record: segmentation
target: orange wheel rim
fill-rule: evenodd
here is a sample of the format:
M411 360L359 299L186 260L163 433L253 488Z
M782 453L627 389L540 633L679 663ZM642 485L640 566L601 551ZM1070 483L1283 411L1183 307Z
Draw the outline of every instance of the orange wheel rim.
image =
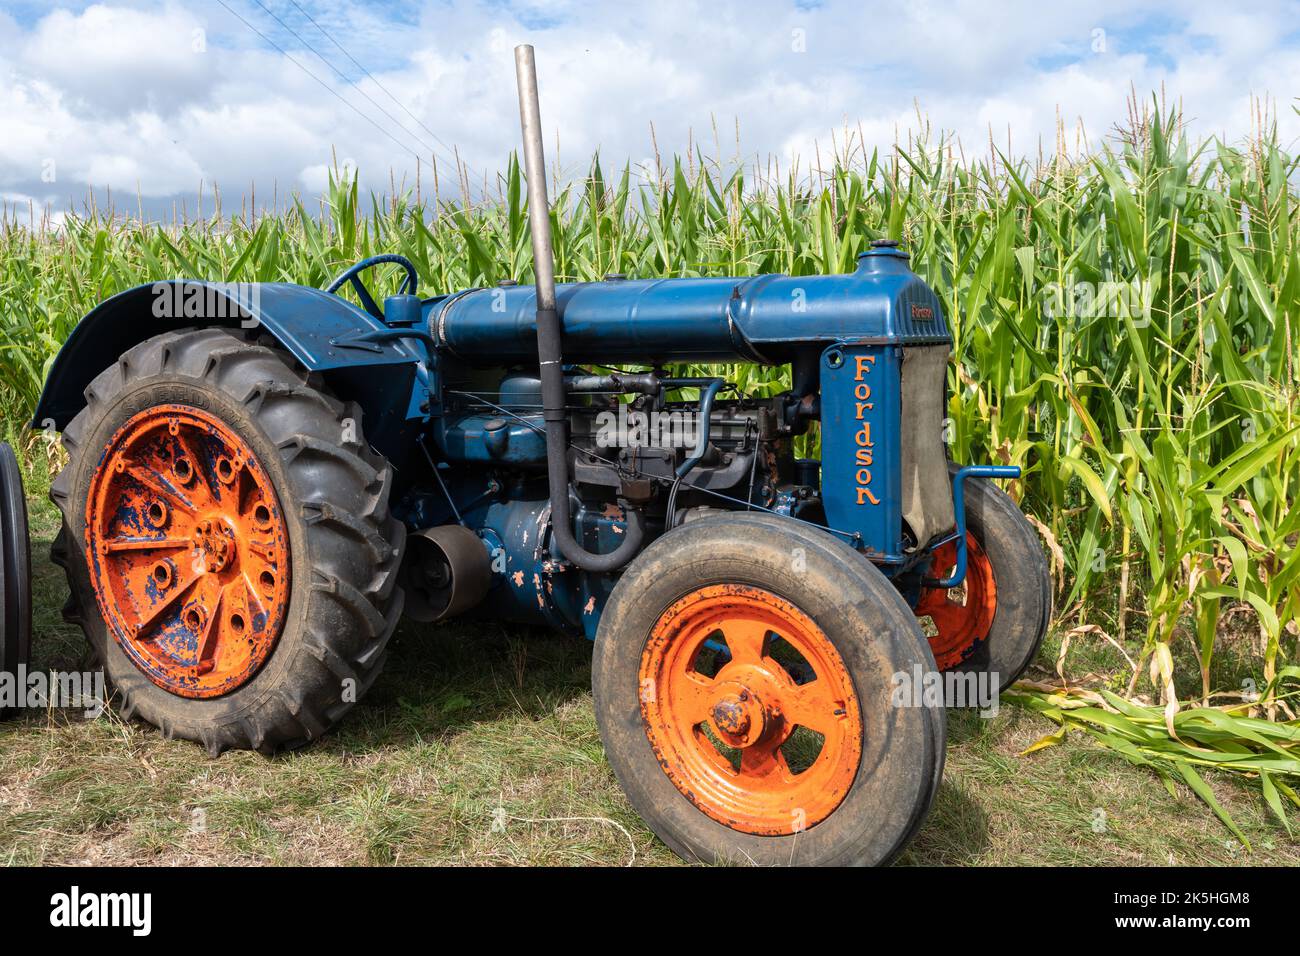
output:
M285 620L291 585L288 536L279 500L264 468L247 444L213 415L187 405L160 405L135 415L112 436L91 481L86 512L85 542L91 579L100 612L131 661L155 684L182 697L213 699L248 683L271 655Z
M861 715L852 681L838 651L812 619L786 600L758 587L728 584L703 587L677 601L659 617L643 652L640 672L641 708L647 735L664 771L680 792L705 814L732 829L760 835L792 834L816 825L836 810L852 786L861 758Z
M967 532L967 573L962 586L957 589L924 588L915 609L917 617L930 616L937 633L928 638L939 670L952 669L968 659L988 637L996 611L996 584L988 557L973 535ZM937 578L948 576L956 567L956 542L949 542L936 549L931 561L929 576Z

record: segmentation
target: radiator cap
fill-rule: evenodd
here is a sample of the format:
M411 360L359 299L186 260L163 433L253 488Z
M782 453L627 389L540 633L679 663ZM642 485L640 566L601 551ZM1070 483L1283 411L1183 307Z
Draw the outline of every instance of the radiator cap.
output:
M908 271L909 254L902 248L897 240L880 239L871 241L870 248L858 254L858 272L899 272Z

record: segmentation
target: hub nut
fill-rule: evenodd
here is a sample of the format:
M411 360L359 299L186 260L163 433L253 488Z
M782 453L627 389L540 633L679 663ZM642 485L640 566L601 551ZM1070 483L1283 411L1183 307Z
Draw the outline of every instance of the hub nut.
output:
M210 572L220 572L228 565L234 554L234 542L233 535L223 523L210 519L205 519L199 522L194 534L195 547L206 570Z
M767 726L767 716L765 708L755 695L747 689L731 685L712 707L710 713L714 726L729 744L741 747L750 746L764 736Z

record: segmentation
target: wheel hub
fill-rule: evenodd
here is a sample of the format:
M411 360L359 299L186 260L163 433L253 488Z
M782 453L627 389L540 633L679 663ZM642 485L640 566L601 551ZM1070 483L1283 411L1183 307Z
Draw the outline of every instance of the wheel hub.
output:
M219 572L225 569L236 553L236 547L234 535L227 525L219 519L206 518L198 524L193 537L196 552L199 560L209 572Z
M706 815L736 830L763 835L784 835L810 828L832 813L851 788L860 761L862 722L854 687L840 655L821 629L793 604L763 589L742 585L712 585L690 593L667 609L653 628L641 658L642 715L646 733L661 767L679 791Z
M101 614L131 662L155 684L181 697L214 698L243 687L268 662L287 616L291 584L287 527L272 481L250 445L212 413L190 406L164 404L134 415L111 437L91 481L86 509L85 539L92 584Z
M726 689L711 709L710 714L715 728L728 744L740 748L752 746L765 735L769 725L769 713L762 703L761 699L742 684L733 684Z

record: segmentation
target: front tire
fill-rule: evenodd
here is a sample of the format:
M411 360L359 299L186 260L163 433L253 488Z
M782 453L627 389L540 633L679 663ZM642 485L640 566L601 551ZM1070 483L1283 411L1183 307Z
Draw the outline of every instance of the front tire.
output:
M957 592L924 587L914 613L921 617L930 617L937 633L929 639L940 669L996 675L999 692L1019 679L1037 655L1052 616L1052 596L1050 570L1034 530L1009 495L984 478L967 478L964 489L967 529L967 579ZM950 575L956 560L955 544L938 548L930 563L929 577L942 578ZM955 474L958 466L950 463L950 473Z
M769 515L735 514L693 521L655 540L623 574L602 614L592 663L595 712L608 759L633 806L667 845L688 861L791 865L881 864L893 859L920 826L940 780L944 753L945 715L940 701L896 697L897 686L935 672L933 658L911 610L880 572L852 549L817 528Z
M166 736L199 741L213 756L228 748L252 748L268 753L318 738L358 701L378 675L389 639L402 610L403 596L396 582L406 532L387 512L391 470L361 437L359 408L336 400L298 369L287 354L217 328L161 334L132 348L90 383L86 406L63 432L71 461L51 485L51 497L65 518L51 555L67 572L71 594L64 616L80 625L121 700L122 711L158 726Z

